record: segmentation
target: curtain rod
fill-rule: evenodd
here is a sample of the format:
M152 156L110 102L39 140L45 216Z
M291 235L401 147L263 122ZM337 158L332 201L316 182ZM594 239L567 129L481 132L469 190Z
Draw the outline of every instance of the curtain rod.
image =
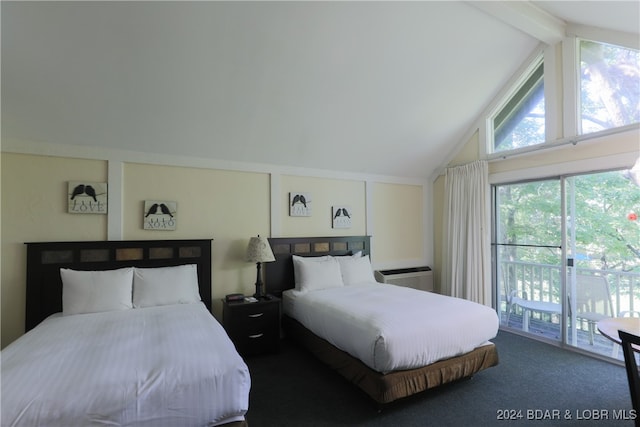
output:
M547 149L556 148L568 145L577 145L583 142L612 135L620 134L629 131L640 130L640 124L636 123L622 127L615 128L587 134L564 138L558 140L521 148L504 154L494 153L486 157L486 161L493 162L535 152Z

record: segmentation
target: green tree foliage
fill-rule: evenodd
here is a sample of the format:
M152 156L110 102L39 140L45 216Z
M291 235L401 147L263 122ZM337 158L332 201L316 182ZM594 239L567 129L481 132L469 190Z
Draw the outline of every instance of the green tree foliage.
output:
M581 59L581 104L582 126L583 133L587 133L626 125L640 122L640 52L612 45L589 41L582 41L580 45Z
M570 247L575 246L578 265L585 268L634 272L640 273L640 220L634 219L640 212L640 188L627 178L623 170L577 176L567 179L567 229ZM562 242L560 180L548 180L528 183L498 186L499 225L498 243L508 244L502 255L513 261L555 265L560 263L560 252L558 248ZM575 229L575 242L570 239Z
M575 209L576 240L575 245L578 251L586 253L590 258L581 262L585 267L606 270L616 270L640 273L640 223L635 218L640 210L640 189L622 172L613 172L584 175L573 178L576 204Z
M510 246L509 259L527 262L558 265L559 259L559 251L553 248L560 245L561 239L561 210L559 181L552 180L502 186L498 188L500 220L498 242L516 246ZM543 248L534 248L520 245L538 246Z

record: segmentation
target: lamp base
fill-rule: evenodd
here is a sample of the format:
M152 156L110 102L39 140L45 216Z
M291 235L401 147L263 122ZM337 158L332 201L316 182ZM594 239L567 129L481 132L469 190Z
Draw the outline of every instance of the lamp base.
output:
M256 291L253 295L254 298L259 299L259 300L264 298L266 296L261 293L261 285L257 284L256 285Z
M256 262L257 268L257 277L255 285L256 289L256 291L253 296L257 299L262 299L264 295L262 292L261 270L261 264L259 261L257 264Z

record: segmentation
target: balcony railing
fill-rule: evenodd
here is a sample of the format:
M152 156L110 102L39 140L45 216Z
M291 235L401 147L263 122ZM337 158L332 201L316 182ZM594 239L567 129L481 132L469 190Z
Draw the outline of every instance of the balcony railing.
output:
M501 319L501 324L553 340L560 340L562 336L561 327L561 316L555 313L530 311L529 318L525 318L526 313L520 308L514 307L513 313L507 316L507 297L512 292L521 297L535 301L560 303L562 299L561 285L561 266L555 265L539 264L515 261L506 261L499 265L499 278L501 287L498 311ZM597 274L606 277L614 316L634 315L640 317L640 274L613 270L605 270L573 268L570 274L583 275ZM587 351L621 360L621 354L617 345L598 333L592 334L586 321L574 317L569 318L567 339L571 345ZM567 314L572 311L568 306Z
M502 301L512 290L519 296L535 301L540 301L561 303L561 267L557 265L531 263L516 261L504 261L500 263L499 275L503 289L501 289ZM627 312L640 312L640 274L613 270L574 268L575 274L592 274L603 275L607 279L613 307L614 315L620 315Z

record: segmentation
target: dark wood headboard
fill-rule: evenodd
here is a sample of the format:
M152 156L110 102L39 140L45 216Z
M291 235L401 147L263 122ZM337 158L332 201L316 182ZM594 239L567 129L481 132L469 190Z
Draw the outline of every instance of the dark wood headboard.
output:
M211 311L211 279L212 275L211 262L211 239L200 239L198 240L161 240L115 241L51 242L43 242L27 243L27 282L25 332L30 330L51 314L62 311L62 284L59 269L64 268L79 270L110 270L129 266L144 267L157 267L197 264L200 295L207 308Z
M281 238L268 238L276 260L275 262L264 263L266 292L278 296L285 290L294 288L295 284L292 255L307 256L317 256L332 255L336 256L352 254L361 250L364 255L370 255L370 236L335 236L331 237L303 237Z

